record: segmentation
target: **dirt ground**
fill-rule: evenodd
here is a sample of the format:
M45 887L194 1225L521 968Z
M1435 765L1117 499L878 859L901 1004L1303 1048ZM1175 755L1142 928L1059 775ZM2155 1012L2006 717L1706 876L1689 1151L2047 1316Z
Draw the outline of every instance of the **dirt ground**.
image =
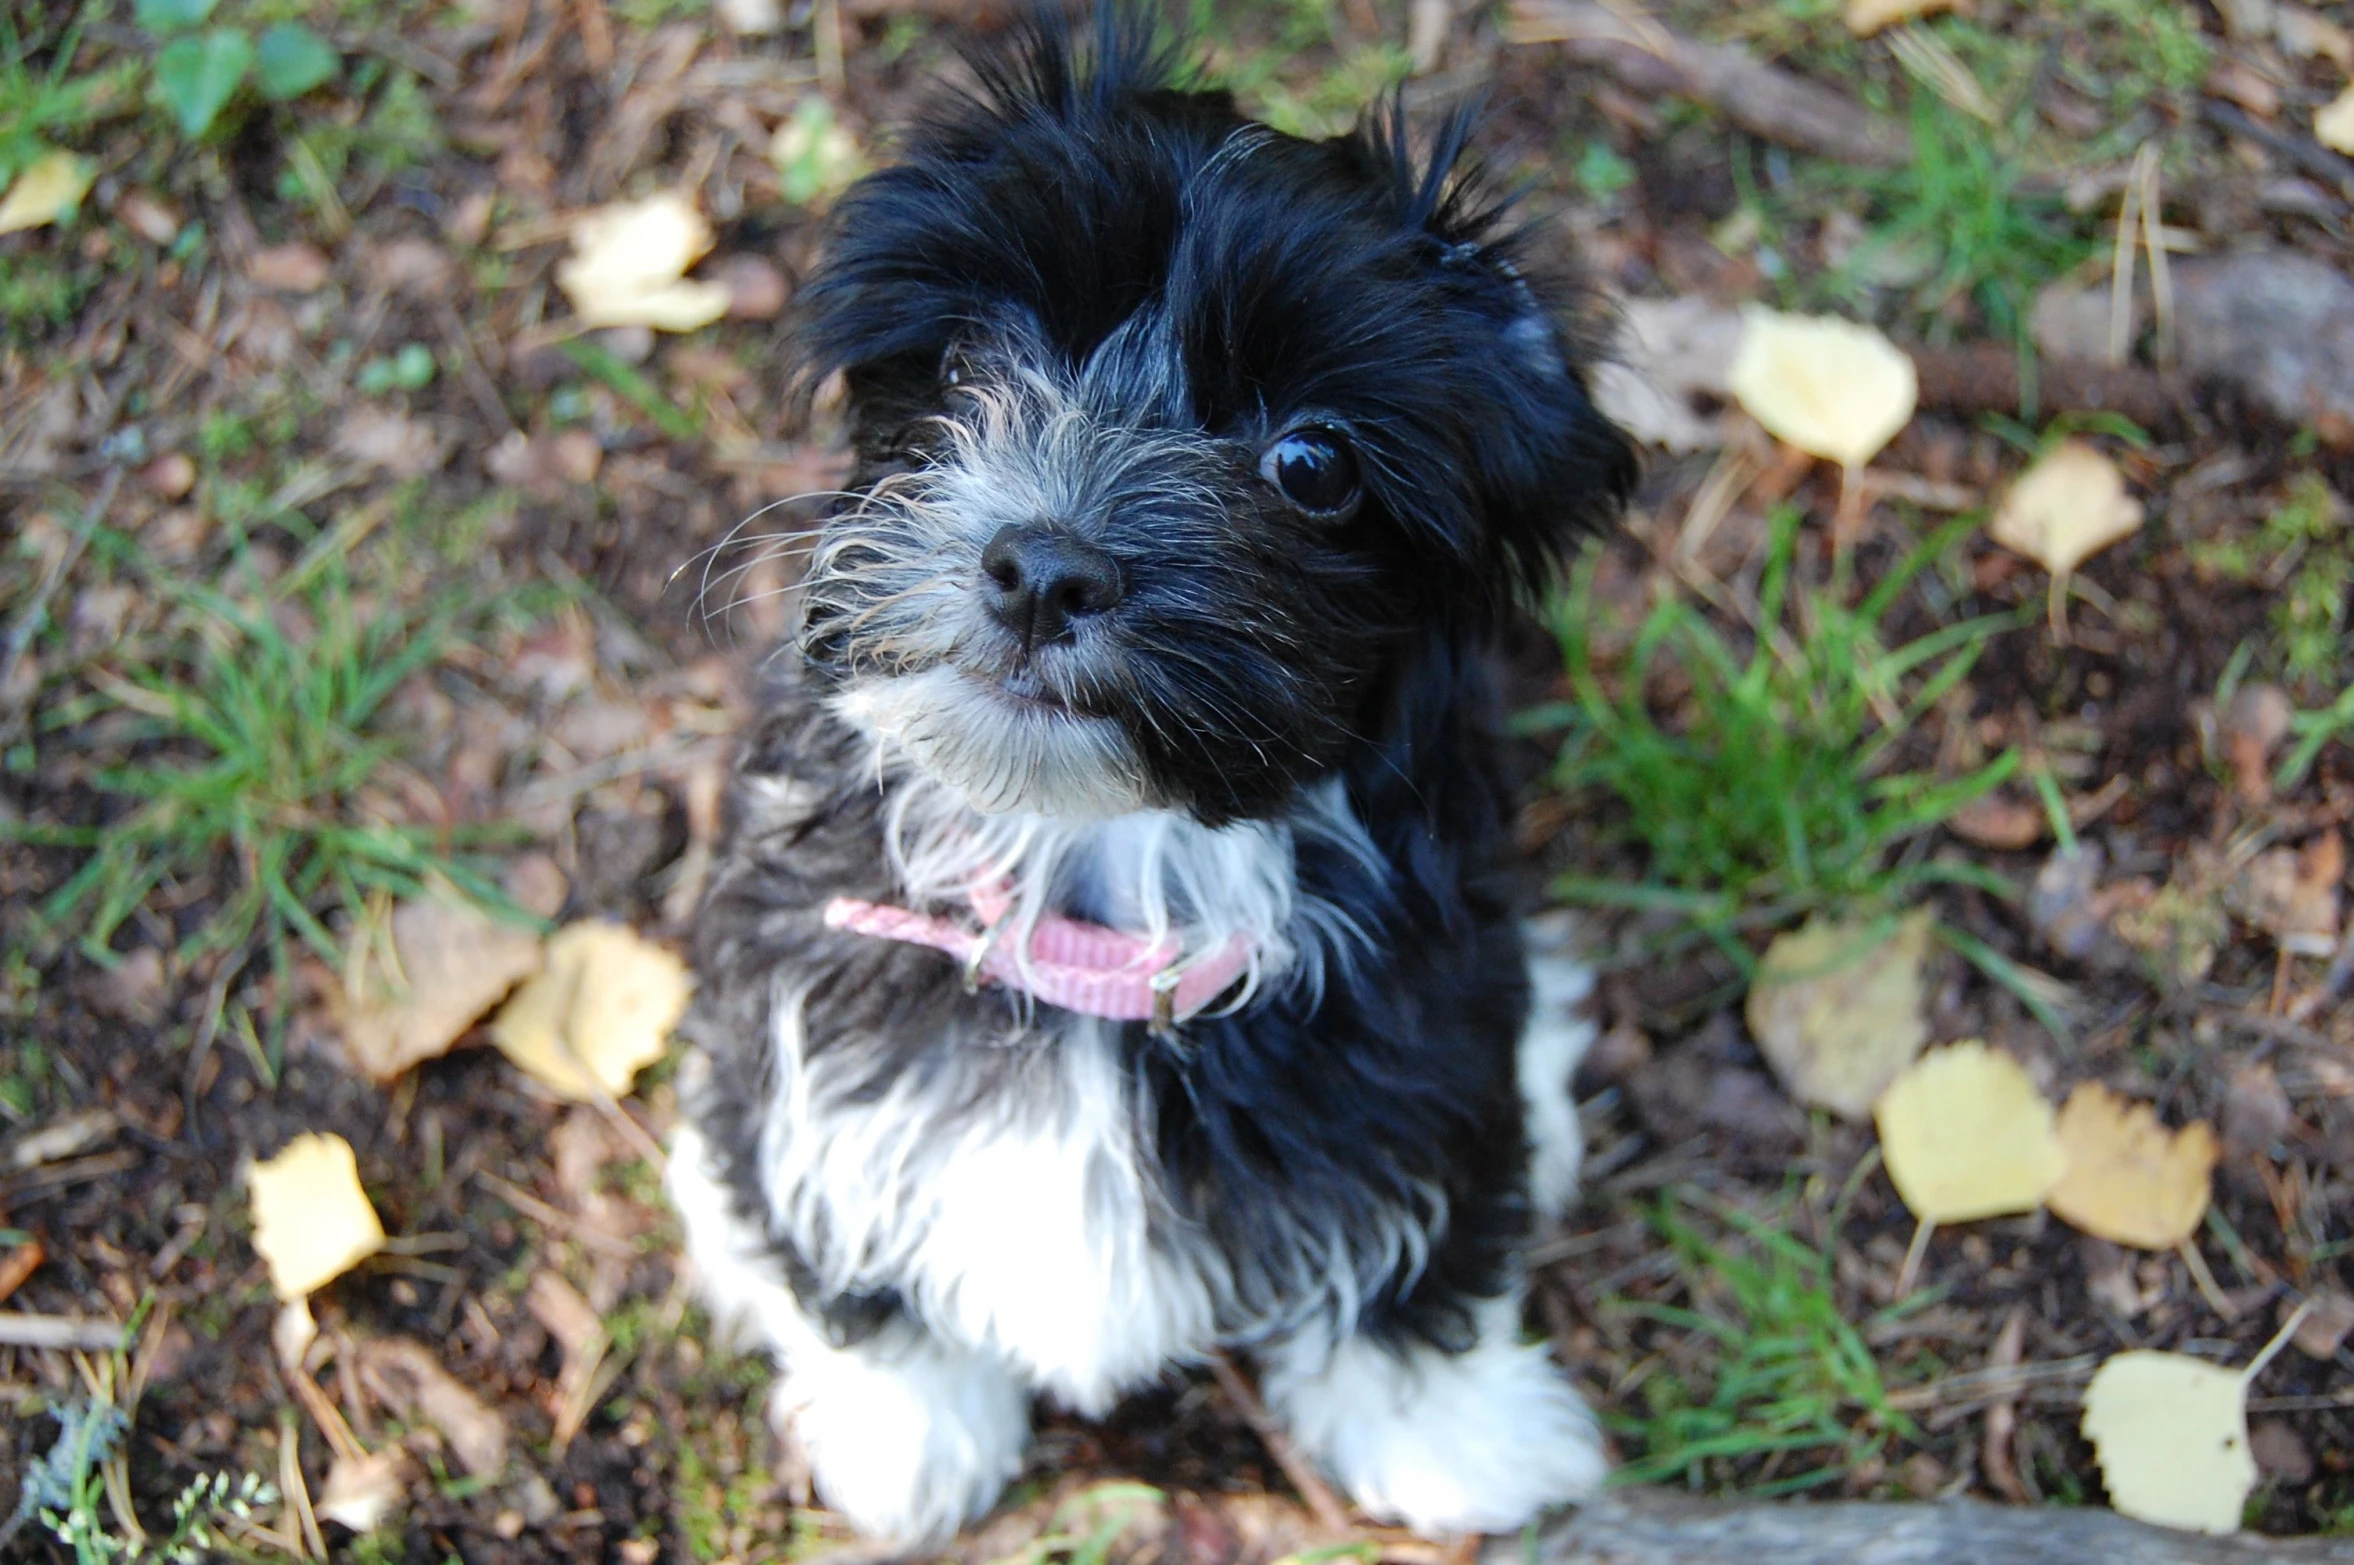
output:
M304 17L343 59L337 78L286 104L243 98L193 138L145 101L149 12L57 0L1 31L0 117L48 82L109 84L86 113L17 122L86 158L96 179L73 221L0 236L0 1275L0 1311L134 1325L123 1354L0 1345L0 1522L58 1429L46 1409L102 1396L133 1415L99 1518L160 1531L191 1478L247 1472L318 1502L344 1448L400 1453L388 1518L368 1532L266 1505L220 1549L372 1560L765 1560L844 1549L762 1419L763 1366L712 1344L682 1284L653 1154L675 1111L666 1061L609 1109L560 1102L473 1033L381 1085L350 1058L341 975L293 922L211 939L257 870L251 842L185 841L91 939L92 901L60 898L137 807L123 768L196 766L209 752L156 726L169 690L261 645L219 631L215 601L245 605L297 650L328 647L344 618L438 638L364 725L382 744L357 781L264 822L393 821L559 922L603 916L677 943L709 857L717 784L752 666L782 624L799 497L841 472L825 410L794 420L781 341L825 200L999 15L940 0L821 0L782 6L591 0L222 5L239 26ZM1659 859L1606 784L1547 770L1573 690L1554 639L1533 621L1515 651L1530 728L1525 844L1604 960L1604 1041L1579 1078L1593 1158L1586 1202L1541 1248L1532 1314L1644 1476L1715 1492L2102 1503L2079 1403L2105 1356L2146 1347L2245 1365L2302 1303L2313 1307L2251 1392L2254 1530L2354 1530L2354 1028L2343 836L2354 800L2343 626L2354 573L2354 399L2316 370L2301 409L2264 375L2315 344L2206 305L2258 251L2348 275L2354 167L2307 128L2354 68L2343 9L2107 0L2041 13L2001 0L1865 41L1821 0L1658 8L1662 36L1780 65L1910 146L1891 162L1815 144L1727 79L1592 45L1590 6L1292 2L1197 7L1212 66L1262 113L1328 133L1394 78L1414 106L1485 94L1484 152L1613 297L1725 313L1752 300L1876 320L1920 365L1920 411L1859 479L1791 458L1737 412L1699 349L1647 359L1700 433L1652 448L1636 507L1591 561L1593 665L1622 680L1644 613L1670 595L1737 633L1782 507L1803 519L1796 569L1807 582L1878 581L1953 517L1983 517L2059 413L2120 467L2148 522L2083 565L2057 631L2045 571L1969 525L1948 537L1888 610L1890 647L1977 615L2008 615L1960 680L1900 726L1884 766L1953 778L2015 751L2019 769L1876 859L1859 902L1934 911L1922 1009L1931 1040L1988 1039L2056 1101L2092 1081L2217 1132L2212 1209L2179 1249L2125 1249L2038 1211L1916 1236L1870 1124L1797 1105L1758 1051L1741 991L1768 938L1809 909L1765 896L1701 939L1683 902L1608 906L1575 886L1659 884ZM1206 1375L1135 1400L1102 1425L1050 1417L1006 1516L960 1548L969 1559L1103 1557L1133 1503L1169 1557L1266 1561L1320 1538L1235 1401ZM393 1244L313 1299L323 1348L283 1369L243 1171L302 1130L341 1134ZM660 188L689 191L712 223L727 317L695 332L584 331L554 278L578 213ZM2145 187L2176 291L2127 295L2121 365L2104 364L2121 200ZM1654 663L1633 696L1675 730L1701 697L1688 669ZM355 941L391 898L303 889L334 941ZM1432 1560L1436 1551L1369 1527L1359 1555ZM31 1519L0 1550L75 1558ZM2062 858L2053 813L2100 859Z

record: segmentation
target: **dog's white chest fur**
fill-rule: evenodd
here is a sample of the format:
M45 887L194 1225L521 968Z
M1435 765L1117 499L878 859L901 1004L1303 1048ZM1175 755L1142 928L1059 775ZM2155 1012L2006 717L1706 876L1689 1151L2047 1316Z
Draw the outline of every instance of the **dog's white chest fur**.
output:
M810 1050L799 1003L788 993L775 1008L775 1091L764 1119L759 1160L769 1205L829 1292L889 1288L941 1339L1011 1361L1064 1403L1092 1413L1175 1362L1198 1359L1213 1343L1227 1280L1212 1247L1190 1242L1153 1181L1157 1160L1137 1145L1151 1119L1144 1086L1123 1063L1117 1024L1044 1008L1001 1038L903 1074L874 1094L857 1050ZM1150 934L1174 929L1196 953L1240 935L1256 953L1247 986L1304 980L1322 956L1332 921L1298 905L1293 827L1258 823L1213 830L1172 815L1143 814L1077 825L1034 818L973 816L918 782L895 800L889 854L911 901L946 899L983 878L1011 885L1016 920L1078 898L1092 914ZM1314 803L1315 830L1353 826L1337 790Z
M890 1285L937 1337L1018 1363L1033 1381L1080 1411L1104 1411L1122 1390L1151 1378L1168 1362L1196 1357L1211 1343L1215 1312L1212 1281L1197 1264L1155 1251L1149 1219L1158 1200L1137 1150L1139 1090L1123 1076L1108 1026L1074 1017L1052 1030L1008 1038L1004 1057L928 1080L904 1080L869 1104L845 1102L825 1072L799 1063L799 1038L778 1037L779 1060L796 1062L780 1082L763 1159L774 1209L791 1213L805 1252L827 1283L849 1289ZM798 1011L781 1011L780 1033L797 1025Z

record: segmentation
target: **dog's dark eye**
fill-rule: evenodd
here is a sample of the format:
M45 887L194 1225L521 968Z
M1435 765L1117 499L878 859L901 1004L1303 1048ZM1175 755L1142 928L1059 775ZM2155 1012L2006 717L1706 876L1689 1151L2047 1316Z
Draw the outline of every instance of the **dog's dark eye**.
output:
M1352 509L1360 496L1359 469L1355 455L1343 434L1327 428L1313 427L1293 431L1270 445L1261 460L1261 474L1300 509L1316 516L1337 517Z
M952 342L943 352L938 371L939 384L945 389L959 388L971 377L972 369L969 354L963 342Z

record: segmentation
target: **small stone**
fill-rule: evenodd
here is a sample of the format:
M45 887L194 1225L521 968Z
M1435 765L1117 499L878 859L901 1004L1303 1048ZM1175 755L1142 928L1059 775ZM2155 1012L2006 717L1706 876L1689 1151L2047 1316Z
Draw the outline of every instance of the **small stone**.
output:
M451 210L444 224L444 231L452 241L469 248L478 247L487 236L495 210L497 196L494 190L484 189L471 192L459 200Z
M605 328L592 333L592 339L622 362L633 365L643 364L651 355L656 342L653 328L642 325L624 325Z
M2299 1324L2291 1339L2295 1346L2309 1357L2326 1360L2334 1357L2350 1333L2354 1333L2354 1298L2332 1290L2318 1290L2311 1296L2314 1307ZM2284 1298L2279 1306L2284 1318L2297 1308L2293 1301Z
M375 249L369 257L370 280L385 290L428 301L446 296L454 284L455 269L447 253L429 241L418 237L399 237Z
M733 319L771 320L781 313L790 295L790 285L781 270L763 257L746 254L728 256L708 269L709 274L728 290L728 313Z
M552 920L562 911L570 889L568 878L550 855L536 852L522 855L510 864L501 885L518 906L540 918Z
M2227 1146L2242 1154L2261 1154L2272 1148L2289 1133L2294 1123L2293 1108L2271 1064L2256 1061L2239 1067L2230 1079L2221 1116L2222 1134Z
M548 442L548 466L567 483L584 486L594 481L601 467L603 451L597 437L588 430L575 428L563 431Z
M148 465L142 476L149 488L163 499L176 501L183 498L193 490L197 475L194 462L185 453L174 451L161 455Z
M92 985L89 1000L93 1009L110 1018L149 1026L161 1018L168 991L168 975L163 955L154 947L139 947Z
M252 255L246 268L247 278L260 287L285 292L304 294L315 292L325 285L332 273L329 258L315 246L302 241L264 248Z
M1651 1059L1652 1043L1639 1028L1629 1023L1623 1023L1603 1033L1589 1050L1579 1068L1578 1077L1598 1087L1622 1083Z
M182 229L183 221L176 208L146 191L134 189L125 193L117 202L114 209L115 216L134 233L151 244L161 246L171 243Z
M2311 1480L2315 1472L2315 1462L2301 1437L2287 1422L2275 1418L2256 1421L2249 1430L2250 1451L2260 1471L2292 1486L2301 1485Z

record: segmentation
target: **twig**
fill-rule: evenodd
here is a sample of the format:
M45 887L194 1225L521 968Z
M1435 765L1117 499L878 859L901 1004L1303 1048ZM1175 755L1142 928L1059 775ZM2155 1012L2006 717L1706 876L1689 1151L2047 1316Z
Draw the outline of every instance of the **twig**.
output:
M1980 1465L1991 1486L2013 1503L2027 1504L2030 1498L2019 1479L2012 1447L2017 1425L2018 1399L2016 1388L1997 1396L1986 1408L1980 1451ZM2015 1304L2008 1312L1990 1354L1989 1369L2016 1370L2023 1352L2026 1315L2023 1307Z
M1842 162L1888 166L1909 165L1914 151L1906 129L1865 109L1843 95L1780 68L1757 61L1739 48L1701 43L1669 31L1631 5L1623 9L1591 0L1514 0L1507 11L1506 38L1515 44L1558 43L1578 62L1604 67L1637 93L1670 92L1712 104L1743 129L1767 140Z
M1218 1382L1306 1504L1318 1527L1329 1534L1343 1535L1350 1529L1346 1508L1319 1471L1298 1451L1285 1429L1271 1416L1248 1377L1223 1353L1212 1352L1209 1364Z
M2252 140L2290 161L2294 165L2331 185L2346 200L2354 203L2354 161L2344 158L2301 136L2288 136L2263 125L2236 106L2208 97L2200 103L2200 116L2221 130Z
M125 1344L125 1328L119 1324L82 1318L17 1312L0 1312L0 1346L108 1352L121 1350Z
M2186 1238L2176 1247L2202 1296L2217 1315L2227 1321L2236 1320L2242 1312L2221 1289L2198 1249L2195 1240Z

